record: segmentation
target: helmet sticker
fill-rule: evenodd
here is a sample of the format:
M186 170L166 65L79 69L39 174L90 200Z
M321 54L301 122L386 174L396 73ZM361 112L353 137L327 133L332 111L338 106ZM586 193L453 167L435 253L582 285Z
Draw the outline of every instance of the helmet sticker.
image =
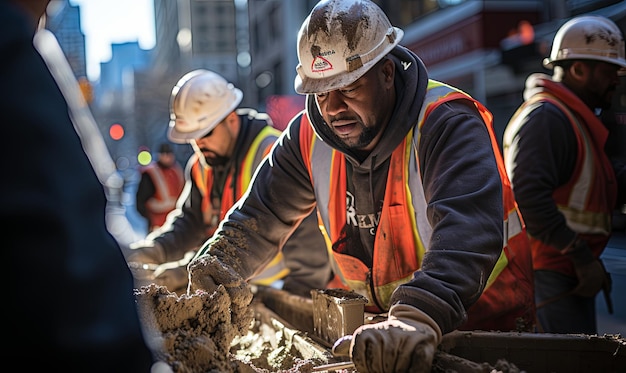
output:
M332 70L333 68L332 64L329 61L323 57L318 55L313 60L311 66L311 71L314 73L319 73L325 71Z

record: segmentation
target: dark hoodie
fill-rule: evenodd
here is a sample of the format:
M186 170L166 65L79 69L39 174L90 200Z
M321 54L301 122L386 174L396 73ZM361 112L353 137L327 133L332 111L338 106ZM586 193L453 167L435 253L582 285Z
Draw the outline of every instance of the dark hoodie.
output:
M313 127L318 136L331 146L343 152L347 157L350 179L348 183L348 193L353 196L356 216L379 216L382 206L391 154L403 140L416 122L426 91L428 81L417 77L427 77L427 73L423 64L412 54L403 48L397 48L387 56L394 61L397 71L403 69L401 61L411 61L410 72L405 74L399 73L395 75L395 82L397 101L390 122L376 147L361 162L357 155L349 151L337 137L333 135L332 130L324 121L316 106L315 98L312 94L307 97L307 111ZM359 258L371 268L375 232L368 228L362 229L348 224L346 234L348 242L344 242L345 253ZM402 120L402 118L416 118L413 120Z
M501 184L487 129L472 103L457 100L443 104L430 114L422 129L418 150L420 169L428 210L415 212L426 216L433 228L429 249L424 258L421 270L416 272L412 281L399 287L392 297L392 304L403 303L415 306L433 318L445 334L465 322L467 308L477 300L502 249L502 199ZM260 265L269 261L294 227L315 205L314 189L300 152L299 133L301 114L294 118L266 161L261 164L251 191L222 223L222 227L201 251L201 255L208 251L246 277L250 277ZM416 123L426 91L428 78L426 69L417 56L404 47L398 46L388 55L396 64L396 106L390 122L375 149L361 161L347 151L340 142L336 142L319 114L313 96L308 97L306 112L318 136L325 144L345 153L352 171L350 188L359 214L378 213L381 208L391 154ZM357 228L351 228L349 252L370 265L374 238L367 229L355 234Z

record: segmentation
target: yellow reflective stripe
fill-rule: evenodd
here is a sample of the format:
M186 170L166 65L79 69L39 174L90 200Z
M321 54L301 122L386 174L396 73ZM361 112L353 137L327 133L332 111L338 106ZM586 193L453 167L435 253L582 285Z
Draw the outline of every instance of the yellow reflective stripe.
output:
M386 310L390 308L390 300L393 293L399 286L408 282L413 278L413 274L406 277L383 285L376 288L377 298L381 301L383 306Z
M246 191L251 181L253 175L257 168L254 165L254 160L257 155L259 146L263 140L270 136L274 136L278 137L280 135L280 131L275 128L269 126L265 126L259 133L252 143L245 157L242 169L241 182L241 191ZM264 148L263 152L267 151Z
M256 170L255 160L260 149L259 148L264 140L271 136L280 137L280 131L270 126L265 126L259 133L253 141L244 159L242 170L240 177L240 187L242 192L246 191ZM266 265L261 273L253 277L250 282L254 284L268 286L288 275L291 271L286 266L284 262L284 257L281 251ZM267 153L267 149L261 149L263 154Z
M377 306L370 299L377 299L385 309L389 309L390 305L390 300L393 293L399 286L408 282L413 278L412 274L404 278L376 287L376 298L372 296L369 284L362 281L354 280L347 280L346 284L348 285L350 289L361 295L366 297L368 300L367 306Z
M501 250L500 256L486 283L485 290L492 284L508 264L508 259L506 256L504 248L503 250Z
M356 280L347 280L343 283L348 286L348 288L358 294L363 296L367 298L368 302L365 306L376 306L370 301L375 298L371 295L370 287L365 282Z
M249 281L254 284L268 286L277 281L283 278L289 274L290 270L286 266L284 262L284 257L281 251L277 256L275 256L273 260L265 266L264 270L258 275L254 277Z
M423 244L422 240L416 219L416 214L413 202L413 197L410 182L409 184L411 167L408 166L411 162L411 152L414 148L414 137L413 139L414 132L414 128L412 128L407 136L405 154L405 158L407 163L407 167L405 167L405 174L406 172L405 180L407 180L404 186L406 190L405 194L407 199L407 207L409 211L409 218L411 222L412 231L413 231L414 246L417 252L417 256L421 264L426 249ZM418 159L417 149L415 147L415 162L418 163L417 159ZM423 187L421 184L421 177L420 179L420 187L423 191Z

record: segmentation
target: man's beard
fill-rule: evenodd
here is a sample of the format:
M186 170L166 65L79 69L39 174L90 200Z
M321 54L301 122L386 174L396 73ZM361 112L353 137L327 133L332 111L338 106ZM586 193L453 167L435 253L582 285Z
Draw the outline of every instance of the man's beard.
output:
M366 127L359 122L358 124L362 130L361 134L360 134L356 143L354 144L348 144L338 135L334 131L330 130L330 135L335 138L335 140L338 144L341 149L349 151L354 151L359 152L363 148L369 145L373 140L383 129L383 125L378 123L374 126L370 127Z
M205 156L206 163L211 166L214 167L222 166L226 164L229 160L229 158L224 156L219 155L215 155L213 156Z

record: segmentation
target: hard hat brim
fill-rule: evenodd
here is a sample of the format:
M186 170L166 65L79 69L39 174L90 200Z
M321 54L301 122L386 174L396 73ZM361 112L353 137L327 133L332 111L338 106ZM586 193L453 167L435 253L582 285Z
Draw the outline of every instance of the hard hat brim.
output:
M225 109L224 115L220 120L216 121L211 125L205 128L199 130L188 132L182 132L175 129L175 120L170 120L167 136L169 140L175 143L183 144L188 143L192 140L197 139L205 135L215 128L224 118L238 107L242 100L243 96L243 92L235 86L232 90L235 96L235 99L229 107Z
M626 60L619 58L615 58L599 56L581 55L580 56L576 55L571 55L566 58L554 59L544 58L543 62L543 66L548 69L553 69L556 62L560 61L571 60L586 60L601 61L616 65L622 69L626 68Z

